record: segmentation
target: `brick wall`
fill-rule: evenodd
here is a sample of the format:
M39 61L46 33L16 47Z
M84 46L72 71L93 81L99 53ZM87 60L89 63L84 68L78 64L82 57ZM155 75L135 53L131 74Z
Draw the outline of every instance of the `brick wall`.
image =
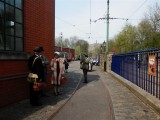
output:
M33 53L33 49L37 46L43 46L44 50L46 50L42 53L46 56L49 61L53 58L54 44L54 38L55 34L54 33L55 23L55 19L54 15L55 11L54 9L55 7L55 0L24 0L24 52L31 54ZM28 71L28 66L27 60L1 60L0 63L1 68L0 71L0 97L1 95L0 103L0 107L3 106L10 104L23 99L27 98L29 94L28 85L28 84L26 80L26 76ZM52 77L49 73L48 78Z
M62 48L62 52L64 52L71 53L71 57L74 58L75 58L75 49L69 48ZM55 46L55 51L61 51L61 47Z
M9 60L11 61L7 60L3 61L5 60L1 61L0 62L0 67L1 65L0 74L1 78L2 76L13 75L19 73L24 73L28 72L28 65L26 60L21 60L15 61L17 60Z
M53 56L54 46L54 29L52 28L55 28L54 23L55 23L54 16L54 0L26 0L24 4L25 8L24 23L25 21L25 34L24 32L25 40L25 51L31 53L33 50L35 46L43 46L45 51L43 53L50 61Z

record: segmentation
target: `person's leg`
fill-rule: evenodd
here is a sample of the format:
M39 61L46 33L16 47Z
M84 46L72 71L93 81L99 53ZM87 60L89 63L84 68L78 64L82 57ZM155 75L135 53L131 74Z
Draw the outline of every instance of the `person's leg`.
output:
M87 70L85 69L83 69L84 81L84 83L87 83Z
M87 77L87 70L85 70L85 82L87 83L88 82Z
M42 105L42 103L40 103L40 91L36 91L36 93L34 90L34 94L35 104L37 106Z
M34 93L33 88L33 83L31 83L29 84L29 88L30 92L29 90L30 94L29 98L30 96L30 104L34 104L34 95L33 91Z
M40 102L40 97L39 99L40 93L40 91L34 91L32 88L31 100L30 101L32 106L38 106L42 105ZM32 85L32 87L33 87L33 86Z
M58 96L56 95L58 95L57 86L58 85L54 85L54 95Z

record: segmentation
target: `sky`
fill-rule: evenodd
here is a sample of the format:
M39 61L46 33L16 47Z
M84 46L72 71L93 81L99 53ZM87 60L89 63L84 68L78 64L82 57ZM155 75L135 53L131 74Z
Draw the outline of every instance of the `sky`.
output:
M89 44L98 43L103 43L103 41L106 41L107 35L106 25L106 20L98 20L100 18L105 18L107 13L107 0L55 0L55 38L60 37L62 32L62 39L68 38L69 39L74 36L78 37L78 39L84 40L88 41ZM137 26L139 22L143 19L146 13L149 13L150 7L154 7L157 2L160 7L160 0L109 0L109 17L112 18L120 18L118 19L109 19L109 39L111 39L115 37L122 29L126 24L126 23L130 23L132 25ZM127 21L125 20L128 19ZM97 21L95 22L96 19Z

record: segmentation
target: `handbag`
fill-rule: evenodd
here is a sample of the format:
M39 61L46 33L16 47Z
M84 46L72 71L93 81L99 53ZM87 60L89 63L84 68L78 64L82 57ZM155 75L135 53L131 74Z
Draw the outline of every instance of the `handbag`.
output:
M39 91L40 90L39 87L39 83L35 81L33 87L34 92L35 91Z
M28 82L34 83L37 78L38 80L38 75L33 73L29 73L27 79Z
M62 84L65 84L67 80L68 79L64 76L62 76L60 80L61 85Z
M46 85L44 82L37 82L37 80L35 80L33 86L33 90L36 91L42 90Z
M38 75L30 72L27 77L27 81L33 83L34 83L37 78L38 80ZM32 66L32 68L35 62L38 57L36 57L33 62Z

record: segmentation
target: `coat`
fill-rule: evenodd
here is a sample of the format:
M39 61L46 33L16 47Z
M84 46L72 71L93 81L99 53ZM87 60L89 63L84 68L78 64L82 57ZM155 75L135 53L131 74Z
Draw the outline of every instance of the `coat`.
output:
M55 59L56 58L52 59L50 65L51 63L51 70L53 71L51 80L51 84L60 85L60 80L62 76L63 73L64 75L64 69L63 60L59 59ZM60 71L58 74L57 68L57 60L59 61ZM56 75L60 75L58 76ZM56 78L58 77L58 79Z
M34 54L34 55L29 58L28 61L28 67L31 72L38 75L38 81L42 80L40 81L43 82L44 80L44 69L41 59L38 57L40 56L38 56ZM34 59L35 61L33 65L33 63Z
M88 70L89 68L89 58L87 57L83 57L85 58L81 59L80 64L80 68L84 70Z
M64 63L65 69L68 69L69 64L66 59L65 61L64 59L63 65Z

